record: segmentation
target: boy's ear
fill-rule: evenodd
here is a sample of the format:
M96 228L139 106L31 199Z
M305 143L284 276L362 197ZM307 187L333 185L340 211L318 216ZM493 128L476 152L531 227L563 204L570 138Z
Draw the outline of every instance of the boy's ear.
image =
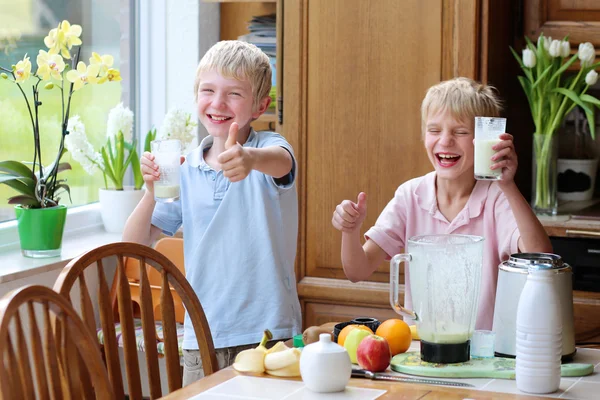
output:
M253 116L255 119L257 118L265 112L269 106L272 100L270 96L267 96L259 102L257 110L254 114Z

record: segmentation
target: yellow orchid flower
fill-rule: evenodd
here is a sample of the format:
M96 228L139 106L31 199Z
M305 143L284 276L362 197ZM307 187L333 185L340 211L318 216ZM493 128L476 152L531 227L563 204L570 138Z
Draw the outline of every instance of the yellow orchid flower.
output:
M83 87L86 84L90 84L97 83L98 79L97 77L99 70L99 66L95 65L86 66L84 62L80 61L77 66L76 70L67 71L66 79L74 84L73 90L76 91Z
M48 80L52 75L52 78L58 80L62 80L62 76L61 74L65 68L65 64L62 57L57 54L50 54L47 52L40 49L37 58L38 69L36 75L44 80Z
M93 52L89 60L91 65L98 65L100 69L100 75L102 76L106 75L107 71L113 65L114 61L113 57L110 55L106 55L100 56L97 52Z
M26 54L23 59L17 63L13 70L15 77L16 83L21 83L27 80L31 75L31 68L32 66L29 58Z
M69 50L75 45L80 45L82 42L79 37L83 31L80 25L71 25L68 21L64 20L59 24L58 28L52 29L44 39L44 43L49 49L49 54L58 54L60 50L60 53L66 60L71 58Z
M67 48L70 49L74 46L83 44L80 38L82 32L82 26L75 24L71 25L67 20L63 20L60 25L60 29L64 34Z
M111 68L107 71L106 75L102 76L98 79L98 84L101 84L107 81L113 82L122 81L119 70Z

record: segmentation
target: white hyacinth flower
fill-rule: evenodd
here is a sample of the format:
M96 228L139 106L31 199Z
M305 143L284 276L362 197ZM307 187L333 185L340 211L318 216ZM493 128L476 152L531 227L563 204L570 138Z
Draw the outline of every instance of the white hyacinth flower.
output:
M587 85L592 86L596 84L598 80L598 73L594 70L590 70L587 74L585 78L585 81Z
M594 62L595 58L595 51L594 46L589 42L579 44L578 56L580 60L583 67L588 67Z
M551 57L559 57L561 54L561 42L557 40L553 40L550 44L548 51Z
M560 42L562 43L561 44L560 57L565 58L569 56L570 52L570 45L569 41L564 40Z
M112 140L116 137L119 131L123 133L125 142L130 143L132 142L132 133L134 116L132 111L128 107L124 107L122 102L109 111L108 116L106 136Z
M92 144L88 141L85 130L85 126L78 115L69 118L67 129L69 133L65 138L65 146L71 154L73 160L77 161L89 175L93 175L94 171L97 166L92 161L96 161L102 168L104 167L102 158L100 154L94 151Z
M194 129L197 125L197 123L191 120L191 114L176 108L172 108L167 113L161 127L158 132L157 139L177 139L181 141L184 149L195 139Z
M526 67L531 68L535 67L537 61L535 53L532 50L528 49L524 49L522 55L523 63Z

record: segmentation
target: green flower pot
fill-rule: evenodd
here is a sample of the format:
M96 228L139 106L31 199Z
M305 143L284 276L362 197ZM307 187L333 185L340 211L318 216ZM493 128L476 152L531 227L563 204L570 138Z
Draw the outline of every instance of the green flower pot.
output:
M18 230L22 253L25 257L40 258L60 256L61 251L62 240L67 211L67 207L63 205L48 208L30 209L15 205L16 218L18 222Z

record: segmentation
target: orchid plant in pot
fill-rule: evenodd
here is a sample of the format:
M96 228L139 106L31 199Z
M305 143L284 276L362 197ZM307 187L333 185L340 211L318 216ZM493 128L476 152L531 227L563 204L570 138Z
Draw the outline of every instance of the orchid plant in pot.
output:
M9 204L14 204L17 217L20 242L23 255L31 257L52 257L60 254L64 224L66 216L66 207L59 203L64 196L70 197L70 189L65 179L59 178L58 174L71 168L70 164L60 161L66 152L65 141L69 134L68 124L73 95L86 86L121 81L119 71L113 68L113 56L93 53L88 64L80 60L82 27L65 21L59 23L58 27L50 30L44 41L47 50L40 49L36 58L37 70L32 70L32 64L28 55L10 68L0 67L0 84L7 83L16 85L23 97L31 123L33 140L33 159L30 163L10 160L0 162L0 183L9 186L19 194L8 198ZM52 162L47 165L43 165L42 150L47 151L40 141L42 99L51 94L58 94L62 105L60 119L60 141ZM41 95L42 90L50 93Z
M579 106L584 112L589 124L591 137L595 137L594 112L593 108L600 106L600 101L587 93L589 87L595 84L598 78L596 70L600 63L594 64L595 50L591 43L581 43L577 52L571 56L569 39L554 40L541 34L536 45L526 38L527 45L520 56L511 48L512 52L526 76L517 77L527 98L535 128L533 136L533 149L534 177L532 199L532 207L538 215L557 215L557 146L558 142L556 133L566 116L574 107Z

